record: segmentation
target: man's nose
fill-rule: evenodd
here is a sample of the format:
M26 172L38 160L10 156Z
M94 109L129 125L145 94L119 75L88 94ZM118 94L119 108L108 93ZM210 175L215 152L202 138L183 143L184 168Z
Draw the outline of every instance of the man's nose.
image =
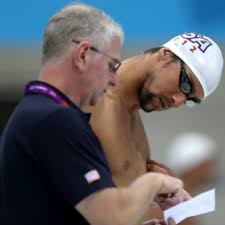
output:
M174 94L172 97L173 101L173 107L177 107L175 108L182 106L187 100L187 98L185 94L181 93L176 93L178 94Z
M109 80L109 85L114 86L115 86L119 83L118 76L116 73L112 75L110 81Z

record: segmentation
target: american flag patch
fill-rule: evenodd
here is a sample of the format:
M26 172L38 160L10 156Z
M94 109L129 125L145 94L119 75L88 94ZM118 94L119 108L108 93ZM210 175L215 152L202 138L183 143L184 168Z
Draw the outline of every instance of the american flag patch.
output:
M84 175L84 176L87 181L89 184L94 182L100 179L100 175L97 170L92 170L88 172Z

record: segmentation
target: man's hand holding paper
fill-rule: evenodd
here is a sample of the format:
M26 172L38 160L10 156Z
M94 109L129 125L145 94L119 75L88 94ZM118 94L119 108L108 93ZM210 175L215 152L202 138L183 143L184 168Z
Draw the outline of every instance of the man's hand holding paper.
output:
M199 215L206 213L211 212L215 210L215 188L211 190L203 193L187 201L181 203L175 206L164 211L164 220L167 221L171 216L175 222L177 224L186 218Z

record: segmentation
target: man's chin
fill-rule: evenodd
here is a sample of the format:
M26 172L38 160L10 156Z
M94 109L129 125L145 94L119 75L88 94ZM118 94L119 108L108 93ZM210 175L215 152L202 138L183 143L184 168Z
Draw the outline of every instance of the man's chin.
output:
M141 106L141 108L144 112L149 113L154 111L156 110L151 107L149 107L145 105L143 106Z
M141 109L145 112L147 113L155 111L164 111L169 109L159 108L155 108L157 107L153 108L151 105L151 107L146 105L144 106L142 106Z
M96 106L98 102L100 99L100 97L93 99L90 101L90 106Z

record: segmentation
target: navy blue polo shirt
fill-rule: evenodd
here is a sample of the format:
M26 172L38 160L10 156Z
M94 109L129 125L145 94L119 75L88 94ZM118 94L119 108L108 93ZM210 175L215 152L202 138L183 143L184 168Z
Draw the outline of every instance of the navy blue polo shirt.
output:
M2 135L0 145L0 225L7 225L72 225L88 224L86 220L82 217L74 207L78 203L90 194L102 189L115 186L99 140L93 132L88 122L88 116L84 113L65 96L57 90L57 92L69 102L69 106L65 107L57 103L51 97L41 94L29 95L25 96L16 108L5 128Z

